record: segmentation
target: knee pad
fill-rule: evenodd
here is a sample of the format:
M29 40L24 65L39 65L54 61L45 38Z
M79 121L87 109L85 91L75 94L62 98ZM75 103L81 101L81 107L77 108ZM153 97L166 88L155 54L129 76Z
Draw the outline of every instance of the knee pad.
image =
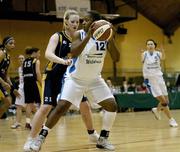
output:
M161 106L165 107L168 106L168 103L161 103Z

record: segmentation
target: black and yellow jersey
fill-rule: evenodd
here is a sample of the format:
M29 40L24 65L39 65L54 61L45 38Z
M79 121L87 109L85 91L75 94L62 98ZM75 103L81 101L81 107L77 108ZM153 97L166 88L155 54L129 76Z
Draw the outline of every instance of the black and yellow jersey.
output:
M33 80L31 81L36 81L37 79L36 70L36 66L35 68L37 59L35 58L29 57L25 59L23 63L23 73L24 81L29 80L27 81Z
M67 59L69 54L70 54L71 40L65 33L64 31L56 33L59 35L59 41L56 48L55 53L55 55L61 58ZM45 74L46 74L57 77L62 76L63 76L66 70L67 66L65 65L60 64L49 61L46 66L45 70Z
M0 63L0 77L4 79L5 79L7 71L9 67L10 63L10 56L7 54L6 50L3 50L3 51L5 55L5 56L1 62Z

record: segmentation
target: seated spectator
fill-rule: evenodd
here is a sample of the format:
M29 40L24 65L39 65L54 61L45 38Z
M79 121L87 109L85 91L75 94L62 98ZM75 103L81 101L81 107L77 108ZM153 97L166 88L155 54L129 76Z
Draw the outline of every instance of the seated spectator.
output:
M106 80L106 82L112 93L116 93L116 90L113 84L112 83L111 78L108 77Z
M149 92L145 84L144 85L144 81L142 84L137 86L137 92L140 93L149 93Z
M128 91L128 92L132 92L135 93L136 91L136 84L131 82L130 84L129 82Z
M128 92L128 84L126 80L124 82L123 80L123 85L121 87L121 92L126 93Z
M167 81L166 84L168 92L173 92L174 88L173 87L169 81Z

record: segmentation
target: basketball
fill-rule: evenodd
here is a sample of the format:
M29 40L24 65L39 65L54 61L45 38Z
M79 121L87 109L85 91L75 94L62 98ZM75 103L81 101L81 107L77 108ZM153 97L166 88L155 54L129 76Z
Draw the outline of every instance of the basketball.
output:
M113 32L111 27L111 23L107 22L109 21L103 20L98 20L100 21L96 21L93 26L92 28L94 29L93 32L93 38L94 38L99 41L106 41L110 39L112 35L112 31Z

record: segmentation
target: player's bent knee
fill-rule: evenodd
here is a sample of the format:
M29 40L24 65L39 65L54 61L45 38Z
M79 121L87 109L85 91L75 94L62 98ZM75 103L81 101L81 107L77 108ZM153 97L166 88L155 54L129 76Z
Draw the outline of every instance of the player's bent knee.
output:
M166 103L161 103L161 106L166 107L168 106L168 103L164 102Z
M118 107L117 109L117 104L115 100L111 100L109 103L109 105L107 109L106 110L110 112L117 112Z
M59 101L55 109L57 114L61 114L59 113L64 114L65 114L71 105L71 103L67 101L64 100L60 100L62 101Z

